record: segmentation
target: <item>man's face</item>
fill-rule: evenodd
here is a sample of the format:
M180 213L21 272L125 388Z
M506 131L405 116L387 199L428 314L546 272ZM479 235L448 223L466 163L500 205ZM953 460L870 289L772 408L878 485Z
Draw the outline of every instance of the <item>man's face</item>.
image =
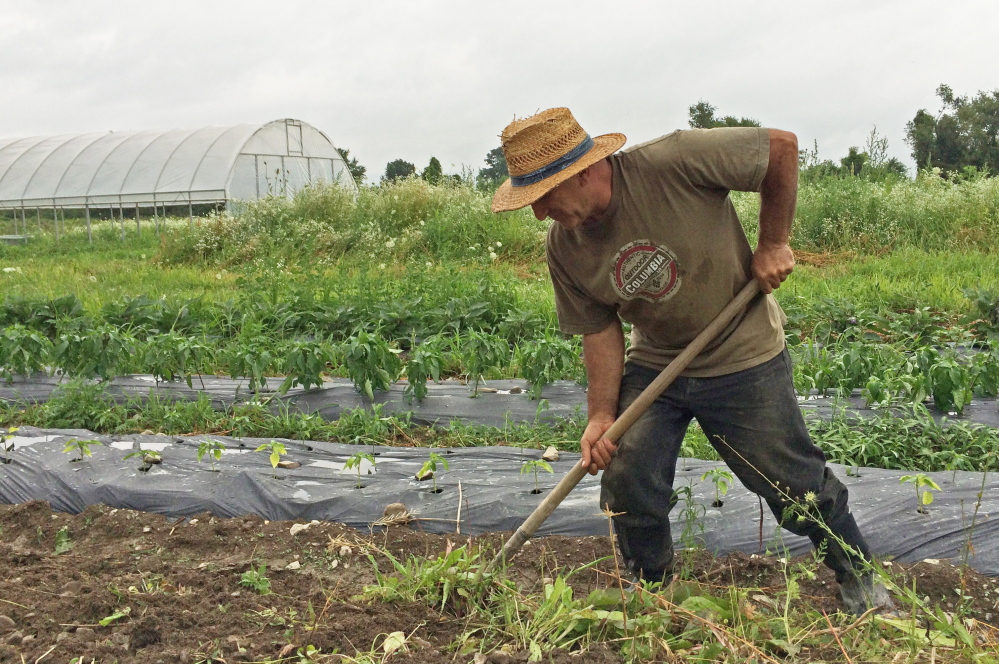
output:
M544 220L549 217L557 222L566 230L570 230L579 226L592 215L593 209L581 180L580 172L549 191L531 205L537 219Z

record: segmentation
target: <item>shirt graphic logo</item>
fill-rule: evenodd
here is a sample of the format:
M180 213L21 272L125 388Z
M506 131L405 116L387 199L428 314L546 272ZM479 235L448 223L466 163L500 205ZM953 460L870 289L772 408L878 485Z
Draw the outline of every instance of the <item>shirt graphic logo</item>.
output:
M638 298L654 303L665 301L674 295L681 283L675 255L666 247L655 244L648 240L637 240L626 245L619 250L614 260L614 269L611 275L612 284L619 296L626 300L632 300Z

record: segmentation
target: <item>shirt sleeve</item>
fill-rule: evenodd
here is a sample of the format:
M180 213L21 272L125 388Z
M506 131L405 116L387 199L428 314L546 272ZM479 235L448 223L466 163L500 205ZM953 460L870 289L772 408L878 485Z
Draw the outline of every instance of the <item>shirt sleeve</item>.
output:
M560 331L567 335L584 335L602 331L619 318L614 306L599 303L587 295L571 281L552 250L551 243L546 243L546 250L550 275L552 280L556 310Z
M727 127L723 128L686 130L678 133L678 155L685 173L693 185L707 188L743 191L759 191L769 163L769 133L766 128L748 127Z

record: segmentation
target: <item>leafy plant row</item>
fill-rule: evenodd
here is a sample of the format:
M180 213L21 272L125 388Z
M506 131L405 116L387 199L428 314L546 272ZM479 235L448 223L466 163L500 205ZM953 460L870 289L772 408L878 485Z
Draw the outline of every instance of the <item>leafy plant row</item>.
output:
M500 428L452 421L445 427L424 427L413 423L408 412L388 413L383 404L343 412L337 421L327 421L313 413L304 413L277 401L267 405L258 400L215 409L209 396L201 394L193 401L178 401L155 395L114 400L105 385L73 381L59 387L46 403L30 404L0 402L0 427L26 425L44 428L81 429L110 434L125 434L152 431L170 434L201 434L325 441L370 445L415 445L429 447L459 447L489 445L508 445L538 448L554 445L563 450L578 451L578 442L586 423L583 415L540 423L510 423ZM999 470L999 429L955 421L937 422L918 404L901 418L887 411L872 419L856 419L839 413L829 420L809 419L807 423L812 437L830 461L854 467L876 467L917 472ZM683 443L682 456L716 460L717 456L697 427L691 427Z
M554 326L549 314L519 307L514 287L485 276L480 280L444 282L429 275L410 275L404 288L383 279L367 280L359 277L340 289L330 284L336 278L315 274L291 276L277 269L237 280L241 294L235 299L219 303L199 298L179 300L140 295L106 303L98 312L88 313L74 294L49 299L15 296L5 297L0 304L0 328L19 324L37 331L54 340L63 333L89 330L104 324L127 329L138 339L171 332L229 339L244 335L260 335L276 338L303 336L344 341L359 330L375 332L404 346L414 337L422 338L438 334L479 330L499 335L511 342L538 336Z
M853 390L860 389L869 405L888 406L899 403L919 403L931 396L935 406L942 412L961 414L975 395L994 397L999 393L999 348L981 352L963 351L949 346L942 350L931 346L924 346L912 352L889 344L858 341L843 341L829 346L822 346L812 343L796 346L795 386L801 394L808 394L813 390L821 394L849 395Z
M14 376L45 372L86 379L98 377L106 382L124 374L147 373L164 382L182 378L193 388L193 378L202 373L220 373L247 382L247 388L254 393L268 386L268 376L284 376L277 389L282 392L299 385L306 389L322 385L324 374L348 375L359 391L373 398L374 390L386 390L399 378L406 378L406 397L421 399L427 394L427 380L439 381L446 376L462 376L474 382L473 395L481 378L519 373L530 385L530 395L536 399L545 385L559 379L583 379L579 342L551 334L512 345L505 338L476 330L435 335L416 343L414 338L406 352L379 334L361 330L345 341L300 339L276 340L260 334L229 339L220 345L204 337L191 337L176 331L137 337L132 330L105 323L87 332L61 332L54 341L39 331L17 323L0 331L0 376L10 379Z

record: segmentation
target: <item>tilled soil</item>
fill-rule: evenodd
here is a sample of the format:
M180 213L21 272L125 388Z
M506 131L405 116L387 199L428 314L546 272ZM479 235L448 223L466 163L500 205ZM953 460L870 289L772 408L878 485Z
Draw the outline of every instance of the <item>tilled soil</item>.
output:
M473 656L455 654L449 646L468 626L461 618L423 605L366 601L358 595L375 580L369 553L384 571L391 569L384 551L403 561L410 556L433 556L471 541L467 536L424 534L410 525L362 533L336 523L316 523L292 536L293 522L267 522L252 516L222 520L206 514L177 522L158 515L92 505L79 515L52 512L44 501L0 507L0 662L105 662L168 663L269 661L284 658L298 662L297 651L309 645L327 652L351 654L379 649L387 634L400 631L408 636L407 646L386 659L394 662L431 663L450 661L471 662ZM606 558L601 564L570 577L578 596L608 585L615 566L608 537L545 537L529 542L511 565L510 576L524 589L538 588L546 577ZM999 585L996 580L943 563L923 562L913 566L891 565L898 579L946 608L965 594L976 618L991 622L999 612ZM684 559L689 573L703 584L779 590L784 584L784 565L774 558L734 554L720 558L698 551ZM813 578L800 578L803 603L832 612L840 608L832 574L822 566ZM616 663L622 661L615 648L602 644L585 653L554 653L549 662ZM240 583L242 574L263 563L272 593L263 595ZM487 662L526 662L526 653L493 653ZM505 539L502 533L474 539L495 548Z

